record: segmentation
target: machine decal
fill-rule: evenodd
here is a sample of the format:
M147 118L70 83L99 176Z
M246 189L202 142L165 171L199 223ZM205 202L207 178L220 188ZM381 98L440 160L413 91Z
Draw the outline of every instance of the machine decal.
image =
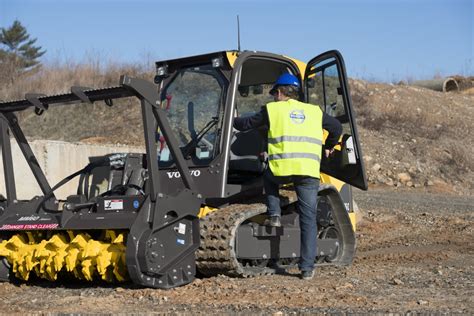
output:
M185 240L183 239L177 239L177 244L185 245L183 244L185 244Z
M175 178L180 178L181 176L181 175L179 171L174 171L172 172L167 172L167 174L170 179ZM190 175L195 177L199 177L201 175L201 171L196 169L197 170L190 170Z
M139 201L138 200L134 200L133 202L133 206L135 209L139 208Z
M179 234L183 234L184 235L186 231L186 224L180 223L179 224L179 225L177 229L176 230Z
M39 229L53 229L57 228L60 224L5 224L0 227L0 230L20 230Z
M119 199L115 200L104 200L104 209L107 210L123 210L123 200Z
M23 216L18 219L18 221L36 221L40 219L40 217L38 216L33 215L31 216Z

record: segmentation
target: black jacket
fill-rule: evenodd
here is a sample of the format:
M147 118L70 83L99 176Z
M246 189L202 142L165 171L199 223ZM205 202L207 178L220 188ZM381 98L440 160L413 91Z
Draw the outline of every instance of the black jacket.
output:
M261 111L252 116L246 117L240 117L234 118L233 124L234 128L240 131L244 131L249 130L254 128L265 127L267 130L269 127L269 120L267 111L265 105L261 110ZM323 112L323 129L327 130L329 134L326 140L324 148L331 149L337 144L342 132L342 125L338 120L331 116Z

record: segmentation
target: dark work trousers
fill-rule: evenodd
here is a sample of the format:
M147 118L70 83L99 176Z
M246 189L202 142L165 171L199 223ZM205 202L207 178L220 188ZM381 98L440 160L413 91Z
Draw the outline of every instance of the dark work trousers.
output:
M301 271L313 271L316 253L317 227L316 217L317 209L318 197L319 179L307 176L301 176L279 177L274 176L268 167L264 175L264 186L267 203L267 214L270 216L281 216L279 189L280 184L294 183L294 185L298 200L297 205L299 213L299 220L301 232L301 237L300 258L299 267Z

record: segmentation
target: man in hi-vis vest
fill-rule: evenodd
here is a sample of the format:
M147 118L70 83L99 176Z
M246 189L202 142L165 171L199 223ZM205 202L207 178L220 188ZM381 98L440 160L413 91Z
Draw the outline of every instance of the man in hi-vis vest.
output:
M268 127L268 162L269 168L265 171L264 180L264 186L266 197L268 218L264 224L268 226L281 227L280 219L281 215L279 189L279 184L293 183L297 194L301 234L300 262L301 278L308 280L313 278L316 252L317 229L316 214L322 150L323 129L327 130L329 134L325 142L325 156L329 157L338 141L342 131L340 122L322 111L319 106L305 103L298 101L300 84L297 77L288 73L282 75L278 78L270 92L276 102L270 102L258 113L250 117L234 118L234 126L239 132L264 126Z

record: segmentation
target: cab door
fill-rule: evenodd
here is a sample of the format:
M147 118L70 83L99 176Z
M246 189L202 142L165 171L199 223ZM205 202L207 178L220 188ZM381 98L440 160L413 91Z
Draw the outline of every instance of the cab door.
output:
M323 151L321 165L321 171L331 176L363 190L367 190L368 187L359 139L357 131L355 116L353 110L343 58L338 51L333 50L324 53L312 59L307 65L304 77L304 90L306 102L320 106L323 111L339 120L343 128L342 136L339 143L335 148L334 154L330 157L326 158Z

